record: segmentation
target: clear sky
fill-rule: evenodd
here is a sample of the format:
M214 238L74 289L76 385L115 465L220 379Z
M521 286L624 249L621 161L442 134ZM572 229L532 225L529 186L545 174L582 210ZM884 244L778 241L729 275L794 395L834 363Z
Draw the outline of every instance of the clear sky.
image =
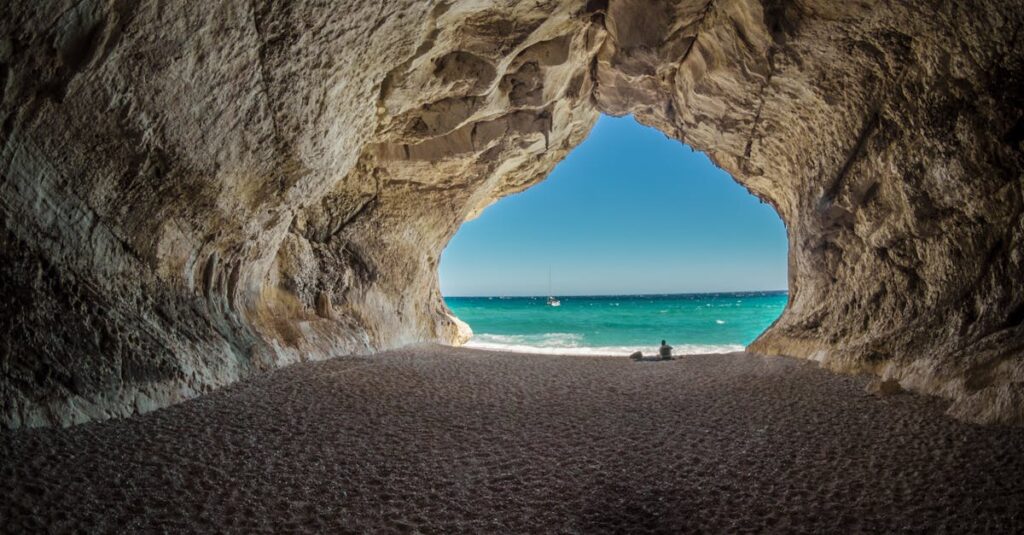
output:
M524 192L501 199L476 219L465 223L442 254L440 269L441 291L446 296L547 295L549 265L555 296L701 292L786 289L787 247L785 227L772 207L759 201L705 156L651 128L640 125L632 118L601 117L587 139L562 161L547 179Z

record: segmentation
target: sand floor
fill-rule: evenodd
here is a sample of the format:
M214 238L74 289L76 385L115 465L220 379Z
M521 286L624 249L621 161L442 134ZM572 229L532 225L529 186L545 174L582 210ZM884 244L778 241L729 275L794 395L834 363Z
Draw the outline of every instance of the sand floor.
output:
M686 357L672 362L639 363L623 358L568 357L504 354L428 346L361 358L296 365L164 410L127 420L0 434L0 531L177 532L551 532L574 533L623 532L1019 532L1024 530L1024 429L970 426L945 417L941 400L910 395L881 398L864 393L865 379L830 374L807 362L740 354Z

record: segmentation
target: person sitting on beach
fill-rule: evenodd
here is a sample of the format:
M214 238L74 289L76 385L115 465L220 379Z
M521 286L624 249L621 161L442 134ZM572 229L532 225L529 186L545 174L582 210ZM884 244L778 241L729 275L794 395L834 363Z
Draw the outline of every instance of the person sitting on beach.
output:
M659 354L662 359L672 359L672 346L667 345L666 341L662 339L659 349Z

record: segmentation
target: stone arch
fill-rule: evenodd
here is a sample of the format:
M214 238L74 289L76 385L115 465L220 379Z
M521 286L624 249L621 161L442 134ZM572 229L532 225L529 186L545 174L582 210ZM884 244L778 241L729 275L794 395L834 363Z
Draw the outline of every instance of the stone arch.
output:
M790 234L790 303L782 317L750 347L753 351L814 359L838 371L878 373L911 389L950 398L954 416L981 422L1021 423L1024 416L1024 288L1022 196L1022 53L1016 44L1022 23L1018 2L896 3L765 0L613 0L518 2L354 2L345 11L311 4L214 2L167 8L86 0L67 12L45 3L16 2L0 27L3 259L0 275L5 335L3 421L9 426L67 423L147 411L257 372L300 360L370 352L413 342L458 339L458 332L437 291L437 256L460 224L498 198L537 183L585 136L599 113L629 114L702 152L781 214Z

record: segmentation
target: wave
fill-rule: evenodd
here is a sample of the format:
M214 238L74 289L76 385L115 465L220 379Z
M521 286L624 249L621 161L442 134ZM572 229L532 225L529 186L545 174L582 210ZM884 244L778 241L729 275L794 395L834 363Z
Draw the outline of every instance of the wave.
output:
M571 333L547 333L536 335L501 335L480 333L475 335L464 347L495 351L555 355L614 356L627 356L638 350L647 355L657 355L658 346L584 346L582 335ZM735 344L712 345L698 344L678 344L673 346L674 355L721 353L739 352L745 349L743 345Z

